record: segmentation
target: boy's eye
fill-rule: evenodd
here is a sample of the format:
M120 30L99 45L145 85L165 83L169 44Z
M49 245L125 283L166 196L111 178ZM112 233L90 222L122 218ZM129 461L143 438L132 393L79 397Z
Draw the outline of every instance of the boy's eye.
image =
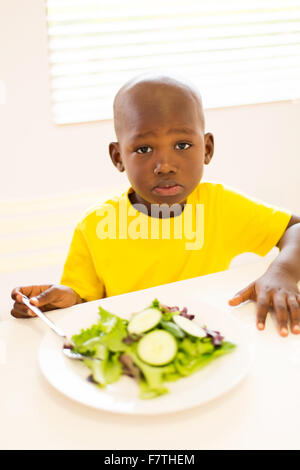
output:
M143 146L141 147L136 150L137 153L142 154L148 153L151 152L152 148L151 150L151 147L147 146Z
M184 142L179 142L181 143L176 144L175 148L181 150L185 150L190 147L191 147L191 144Z

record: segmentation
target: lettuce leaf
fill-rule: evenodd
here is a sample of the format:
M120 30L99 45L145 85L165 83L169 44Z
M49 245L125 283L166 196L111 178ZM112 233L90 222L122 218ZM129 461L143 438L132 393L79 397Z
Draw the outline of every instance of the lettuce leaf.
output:
M99 306L99 319L98 323L93 325L89 328L81 330L79 334L71 336L74 344L74 350L82 354L87 355L87 359L83 363L91 370L92 376L92 380L102 386L112 383L118 380L122 374L123 368L119 358L121 352L125 351L127 347L123 340L127 335L127 327L128 321L121 318L107 311Z
M168 393L168 389L164 385L165 378L169 374L175 373L176 371L173 364L171 363L165 366L151 366L145 363L139 358L136 350L138 345L132 344L128 350L127 349L126 355L130 355L134 363L140 370L142 374L142 378L138 381L140 388L140 393L139 397L142 399L147 399L156 397L163 394Z
M72 340L75 346L74 350L82 354L98 357L99 359L103 357L103 347L104 347L113 352L126 351L126 344L122 341L127 335L127 327L128 321L117 316L107 311L100 306L99 309L99 316L100 318L97 324L92 325L90 328L82 329L80 333L72 336Z
M193 374L200 369L216 358L228 353L232 351L237 346L230 342L222 342L221 346L217 347L214 347L213 342L211 338L192 340L186 336L179 345L179 349L174 359L174 364L177 372L183 376L187 376Z
M85 359L84 364L91 370L92 380L93 382L97 383L99 387L104 387L119 380L123 372L122 365L119 360L119 354L109 354L108 351L105 358L101 360L92 358Z

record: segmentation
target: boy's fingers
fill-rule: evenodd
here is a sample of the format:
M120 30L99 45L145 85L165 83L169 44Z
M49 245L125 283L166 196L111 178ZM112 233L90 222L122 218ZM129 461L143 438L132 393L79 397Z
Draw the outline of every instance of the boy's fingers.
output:
M287 303L289 308L291 321L291 329L294 334L299 334L300 332L300 307L298 302L296 296L289 295L287 298Z
M30 297L33 290L34 290L34 286L30 285L31 286L25 286L14 288L11 294L12 299L17 301L21 303L22 301L22 294L28 297Z
M256 314L257 322L257 327L259 330L263 330L265 326L265 323L267 315L269 310L271 298L271 294L267 293L265 293L260 295L257 299L257 316Z
M276 314L277 321L280 335L283 336L287 336L288 334L288 323L289 315L288 308L286 300L286 296L283 294L277 293L279 294L274 294L273 299L273 307Z
M17 318L29 318L35 316L37 316L32 312L23 304L18 303L20 302L15 302L12 310L11 311L11 315Z
M11 293L11 297L15 300L22 302L21 294L25 294L28 298L39 295L40 293L47 290L53 286L49 284L47 285L31 285L14 288Z
M238 305L243 302L247 300L250 300L254 298L254 283L252 283L244 289L235 294L234 297L229 300L229 305L234 306Z
M13 317L18 318L30 318L27 314L23 314L18 311L14 309L12 309L11 312L10 312Z
M50 287L50 288L46 290L40 294L35 297L32 297L30 300L31 303L39 307L49 304L55 300L56 300L57 296L57 289L54 287Z
M22 294L26 295L24 291L24 288L20 287L18 287L12 290L14 291L11 292L11 296L13 300L20 302L22 301L21 294Z

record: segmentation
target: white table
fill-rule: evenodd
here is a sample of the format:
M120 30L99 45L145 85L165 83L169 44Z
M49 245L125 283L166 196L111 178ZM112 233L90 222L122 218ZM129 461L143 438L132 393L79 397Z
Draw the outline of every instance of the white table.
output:
M246 378L228 393L209 403L190 410L168 415L146 417L122 415L95 410L69 399L50 385L40 371L37 353L41 339L48 329L38 318L25 320L12 318L7 311L6 320L0 322L0 414L1 420L0 449L162 449L176 450L187 449L300 449L299 427L300 423L300 336L290 334L286 339L278 335L273 319L269 315L265 331L257 332L255 325L255 303L246 303L232 311L255 334L257 345L254 363ZM187 294L196 290L202 294L203 300L228 310L227 301L234 293L265 272L267 260L263 260L219 273L157 287L147 291L157 298L171 298L173 292L182 288ZM140 300L146 291L126 294ZM61 312L56 310L50 314L53 321L58 320Z

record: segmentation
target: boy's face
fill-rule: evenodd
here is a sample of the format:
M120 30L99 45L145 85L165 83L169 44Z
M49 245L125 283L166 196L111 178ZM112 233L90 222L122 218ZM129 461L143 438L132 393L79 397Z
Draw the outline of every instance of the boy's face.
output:
M119 142L110 144L110 154L113 162L120 172L126 170L127 176L134 191L134 202L143 203L148 208L153 204L184 204L189 194L196 188L202 177L204 164L208 164L213 154L213 135L204 133L204 121L201 101L188 90L174 85L148 82L147 84L141 83L125 93L120 99L116 127Z

